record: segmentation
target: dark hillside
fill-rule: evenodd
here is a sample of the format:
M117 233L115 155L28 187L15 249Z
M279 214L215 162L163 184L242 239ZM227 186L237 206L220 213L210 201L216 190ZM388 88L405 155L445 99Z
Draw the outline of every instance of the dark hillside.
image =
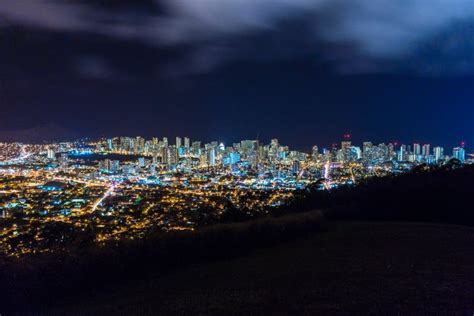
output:
M439 169L431 171L420 170L394 177L378 178L370 179L353 188L345 188L331 193L330 200L331 211L327 213L328 217L333 219L354 220L414 221L444 223L466 225L474 225L474 166L466 166L462 168L448 169Z
M221 260L227 260L248 254L256 250L299 238L303 238L309 234L324 230L325 226L320 212L314 211L277 218L265 218L245 223L223 224L206 227L196 232L175 232L159 234L143 240L127 241L102 247L74 248L66 252L0 260L0 302L1 312L22 311L31 313L54 306L63 300L105 287L111 287L139 280L145 280L152 274L163 275L190 265Z
M161 234L144 239L83 249L79 247L60 253L0 261L0 312L17 311L34 312L53 309L60 305L67 311L80 311L77 303L85 302L87 312L117 312L117 308L128 310L121 302L133 309L148 303L151 312L188 312L194 309L204 311L211 306L217 313L235 309L245 313L245 304L250 304L248 310L282 312L343 312L348 309L388 313L392 307L399 312L467 311L473 301L464 283L473 273L472 230L459 226L429 225L415 222L468 225L474 225L474 214L470 205L474 192L474 166L460 167L454 165L448 168L433 170L418 169L411 173L394 177L374 178L354 186L329 192L312 190L300 192L292 205L277 210L274 217L261 218L253 221L204 227L196 231ZM213 275L214 281L204 288L201 276L214 273L214 264L223 268ZM364 220L374 223L358 225L351 222ZM248 256L257 262L240 264ZM98 301L86 294L97 293ZM195 272L187 272L190 266L196 267ZM114 298L103 294L113 292ZM268 248L263 257L258 254ZM153 283L149 289L146 279Z
M427 224L391 223L347 223L332 224L329 231L310 235L305 238L253 252L240 258L192 266L165 276L152 276L148 279L115 287L100 289L74 297L52 310L59 314L69 315L79 313L94 315L218 314L281 315L356 315L471 315L474 310L474 294L470 281L474 273L474 230L467 227Z

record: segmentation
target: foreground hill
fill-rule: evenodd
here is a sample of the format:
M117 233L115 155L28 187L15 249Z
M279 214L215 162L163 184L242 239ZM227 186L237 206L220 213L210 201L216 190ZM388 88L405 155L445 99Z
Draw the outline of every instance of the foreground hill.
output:
M63 305L45 313L73 314L77 313L102 315L107 314L173 314L177 313L192 314L226 313L235 314L287 314L302 313L307 314L326 313L349 314L355 313L372 314L471 314L474 310L474 294L471 281L474 274L474 229L460 226L410 223L360 222L332 223L325 232L313 234L295 241L288 242L262 250L256 250L250 254L239 258L198 265L178 270L169 275L160 277L159 271L142 281L128 283L96 291L58 303Z
M81 312L87 314L230 313L333 313L424 314L428 313L451 314L456 312L472 314L474 310L474 297L470 280L474 274L474 229L451 224L474 226L474 214L469 206L474 194L474 166L464 166L455 163L437 168L422 166L410 173L394 177L373 178L354 186L328 192L310 189L299 192L293 202L269 216L250 221L228 223L202 227L193 232L162 233L138 240L117 242L103 247L78 244L64 252L13 259L0 260L0 313L10 314L14 312L72 314Z

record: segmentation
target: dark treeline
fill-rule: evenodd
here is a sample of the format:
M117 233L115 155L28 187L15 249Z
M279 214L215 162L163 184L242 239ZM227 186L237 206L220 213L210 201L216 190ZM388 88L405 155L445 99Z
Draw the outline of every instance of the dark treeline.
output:
M304 212L316 209L324 210L324 218L332 220L395 221L428 222L433 223L456 224L474 226L474 214L472 205L474 196L474 165L461 165L458 160L453 159L447 164L440 166L419 165L410 172L397 175L380 177L373 177L361 180L356 185L344 186L332 191L320 191L318 183L296 193L294 198L289 204L274 211L272 215L277 216L297 212Z
M327 228L323 219L338 220L417 221L469 225L474 225L474 214L470 206L474 191L474 166L462 166L455 160L446 165L434 168L424 165L415 168L412 172L396 176L366 179L355 186L341 188L330 192L317 190L318 184L296 193L294 199L287 205L271 211L269 215L256 219L254 215L231 208L222 221L227 222L205 226L193 232L174 232L153 234L142 240L123 241L100 246L87 244L84 248L78 245L66 251L58 251L52 254L29 256L18 259L0 259L0 311L23 311L36 312L55 305L63 299L80 296L94 289L146 279L150 275L162 274L187 265L231 258L248 253L253 250L301 237Z
M472 205L474 194L474 165L460 166L457 160L453 160L449 164L435 168L424 165L419 166L411 172L397 176L380 178L371 178L351 188L347 187L332 192L326 201L328 210L325 215L328 219L351 220L404 221L440 223L447 224L474 225L474 214Z

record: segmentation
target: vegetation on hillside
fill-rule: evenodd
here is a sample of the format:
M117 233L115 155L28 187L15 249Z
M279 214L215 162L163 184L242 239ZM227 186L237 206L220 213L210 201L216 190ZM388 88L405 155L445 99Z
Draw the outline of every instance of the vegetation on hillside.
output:
M325 228L323 219L352 220L413 221L474 225L474 215L469 206L474 195L474 166L461 166L454 160L448 165L434 169L427 166L421 166L410 173L392 177L372 178L351 187L344 187L330 192L317 190L317 185L300 191L289 205L275 209L271 216L247 221L247 217L235 210L226 217L227 223L206 226L194 232L157 233L141 240L133 240L110 243L100 246L87 244L51 254L29 256L18 259L12 258L0 260L0 306L8 306L15 310L19 308L35 312L40 307L52 306L58 298L85 292L102 284L110 285L146 278L149 273L165 273L186 265L225 259L243 255L256 249L299 238Z

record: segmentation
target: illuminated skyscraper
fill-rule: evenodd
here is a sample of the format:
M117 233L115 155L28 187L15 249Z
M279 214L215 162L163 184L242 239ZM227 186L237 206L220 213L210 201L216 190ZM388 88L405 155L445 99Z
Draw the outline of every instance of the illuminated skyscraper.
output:
M138 136L137 138L136 136L136 140L135 145L136 143L135 149L135 153L143 153L145 148L145 139L142 137Z
M168 150L167 148L163 146L160 150L161 160L162 163L164 164L168 164Z
M120 162L117 160L113 160L111 163L110 167L110 171L114 173L118 172L120 168Z
M373 146L372 142L363 142L363 149L362 151L364 156L368 154L367 153L371 150Z
M139 158L138 159L138 166L142 168L143 167L145 167L145 158L141 157Z
M192 142L192 154L195 156L199 156L201 152L201 142L199 141L194 141L196 142Z
M258 141L256 140L245 140L241 141L241 147L242 153L245 159L246 158L256 154L258 147Z
M421 145L419 143L415 143L413 146L413 154L417 156L421 155Z
M176 147L178 148L182 147L182 141L181 137L176 137Z
M131 150L133 141L131 138L127 137L121 137L120 140L120 150L124 152L129 152Z
M430 146L429 144L425 144L424 146L423 144L422 152L422 156L424 157L428 157L430 154Z
M391 161L392 160L396 159L396 157L395 146L391 143L389 143L388 146L388 155L387 160Z
M406 147L406 145L401 145L400 149L398 153L398 161L405 161L406 159L407 152Z
M208 159L207 159L209 167L210 166L215 166L216 164L216 148L214 147L212 147L207 149L208 151Z
M318 145L317 147L316 145L312 147L312 157L313 161L315 161L319 160L319 150Z
M240 162L240 154L236 152L232 152L231 154L230 152L230 162L231 164L235 164L239 162Z
M443 159L444 157L444 149L441 147L435 147L434 150L434 161L437 162Z
M341 144L341 149L344 150L348 149L352 145L351 141L342 141Z
M113 149L113 140L111 139L107 139L107 149L110 151L114 150Z
M47 152L47 158L53 160L55 160L56 156L55 158L55 153L53 149L48 149Z
M68 166L69 161L68 156L66 153L62 153L59 159L59 162L62 169L66 169Z
M455 158L463 162L465 161L465 152L464 148L461 147L457 147L453 149L453 158Z
M292 171L294 174L298 174L300 171L300 162L298 160L294 160L292 166Z
M271 142L270 146L273 148L277 148L279 147L279 143L278 139L272 139Z
M104 160L99 162L99 167L100 171L106 172L110 172L112 167L112 161L110 159L106 159Z
M178 162L178 154L176 146L169 146L167 152L168 159L167 161L168 165L176 165Z

